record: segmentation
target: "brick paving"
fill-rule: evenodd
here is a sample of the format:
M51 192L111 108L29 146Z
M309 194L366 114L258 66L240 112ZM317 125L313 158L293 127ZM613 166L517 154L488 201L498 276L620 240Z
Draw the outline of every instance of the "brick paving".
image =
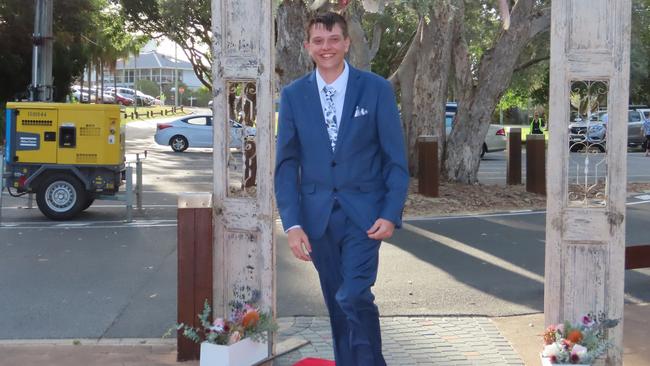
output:
M388 317L381 320L384 356L388 365L403 366L435 365L439 366L504 365L525 365L516 352L489 318L477 317ZM278 358L274 362L274 366L290 366L305 357L313 357L333 359L332 344L328 317L290 317L279 319L280 328L278 338L280 344L286 343L297 344L309 341L310 343Z

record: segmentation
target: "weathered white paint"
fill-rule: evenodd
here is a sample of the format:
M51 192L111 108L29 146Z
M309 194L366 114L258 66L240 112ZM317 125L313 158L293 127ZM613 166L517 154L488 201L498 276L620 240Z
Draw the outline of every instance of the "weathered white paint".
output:
M550 132L548 160L566 163L549 165L547 172L548 187L545 272L545 320L547 324L568 320L575 321L587 311L604 312L611 318L621 319L620 325L609 332L609 338L615 346L608 353L606 365L622 365L622 347L624 279L625 213L627 130L627 111L629 86L630 24L631 0L565 0L552 2L550 89ZM568 208L568 132L570 83L577 80L609 80L608 108L609 116L607 135L607 180L605 204L598 207Z
M273 233L272 170L273 156L273 98L270 74L274 71L272 56L272 0L212 0L213 61L214 150L213 154L214 174L214 286L214 307L216 312L225 316L230 312L229 302L233 299L233 287L248 286L261 292L260 306L275 312L275 247ZM227 144L228 98L226 84L250 80L257 85L256 123L257 173L256 195L228 195Z

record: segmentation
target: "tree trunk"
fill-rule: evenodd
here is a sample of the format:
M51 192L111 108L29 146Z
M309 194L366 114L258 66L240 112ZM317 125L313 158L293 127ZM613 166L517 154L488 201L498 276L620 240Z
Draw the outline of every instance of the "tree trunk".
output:
M448 139L445 153L443 174L448 180L462 183L477 184L477 175L480 162L480 154L497 102L509 85L520 54L524 48L534 36L550 27L550 12L534 10L535 0L519 0L512 9L510 29L501 31L493 48L485 52L473 77L462 24L457 33L453 55L456 80L456 91L458 98L458 109L453 129ZM461 14L464 10L462 2L459 3Z
M275 51L275 71L277 78L276 84L277 91L294 80L302 76L313 68L313 62L304 47L303 43L306 39L305 28L309 15L306 7L302 0L283 0L279 6L277 12L276 21L277 37Z
M348 31L351 41L350 49L348 54L349 60L352 65L360 69L367 70L371 70L371 62L378 50L382 32L382 27L378 24L374 25L372 42L368 41L367 36L361 24L364 13L361 4L353 3L346 6L345 15L348 25Z
M459 17L456 6L451 2L445 1L431 7L427 15L428 21L422 16L416 35L396 73L390 79L398 86L401 93L401 106L406 144L408 151L409 170L412 175L417 175L418 165L418 158L416 142L419 135L438 135L439 150L443 151L445 143L445 105L452 58L452 44Z

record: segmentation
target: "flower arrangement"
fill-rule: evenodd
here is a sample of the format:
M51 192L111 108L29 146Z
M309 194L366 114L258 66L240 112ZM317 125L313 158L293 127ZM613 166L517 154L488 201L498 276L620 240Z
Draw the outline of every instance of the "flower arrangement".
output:
M557 364L561 363L568 364L590 364L597 358L606 352L606 351L612 344L606 340L606 330L612 328L618 324L618 320L607 319L605 313L600 313L597 317L590 313L583 316L580 323L576 324L572 324L567 321L561 324L549 326L543 334L544 347L541 356L548 358L552 364Z
M249 338L256 342L266 342L268 333L277 330L277 325L270 313L261 311L258 307L254 305L259 295L259 291L252 291L248 288L241 288L252 294L248 300L244 301L241 297L235 296L236 300L231 301L230 305L232 309L230 316L226 319L222 318L217 318L210 322L212 310L206 298L203 311L198 317L201 324L201 328L196 328L182 323L177 325L177 330L182 330L182 335L197 343L206 342L219 345L231 345L245 338Z

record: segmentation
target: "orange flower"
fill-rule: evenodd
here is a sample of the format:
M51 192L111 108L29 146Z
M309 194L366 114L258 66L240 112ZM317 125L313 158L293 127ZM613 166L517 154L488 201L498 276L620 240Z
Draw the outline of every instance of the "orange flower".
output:
M567 339L567 340L571 341L573 344L580 343L582 340L583 336L580 330L573 330L568 334Z
M242 324L244 328L248 328L256 326L260 319L260 316L258 311L254 309L251 309L246 312L242 319Z

